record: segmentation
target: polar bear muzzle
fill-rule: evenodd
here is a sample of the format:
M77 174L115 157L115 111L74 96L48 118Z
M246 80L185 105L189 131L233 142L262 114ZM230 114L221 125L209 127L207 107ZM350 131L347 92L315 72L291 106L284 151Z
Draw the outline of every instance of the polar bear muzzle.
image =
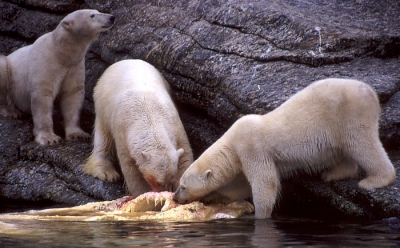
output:
M102 26L100 27L104 29L112 28L110 27L114 24L115 18L115 16L107 14L94 14L90 17L94 16L93 18L97 17L95 16L97 15L101 15L103 19L105 16L106 20L106 23Z
M174 201L179 203L180 204L186 204L192 202L190 201L194 201L190 198L192 198L188 192L187 193L186 188L181 185L180 185L176 191L175 192L173 198Z

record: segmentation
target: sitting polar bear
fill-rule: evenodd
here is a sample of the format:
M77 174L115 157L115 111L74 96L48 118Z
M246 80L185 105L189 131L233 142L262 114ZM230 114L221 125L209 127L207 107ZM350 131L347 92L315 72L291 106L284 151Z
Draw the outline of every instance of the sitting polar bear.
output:
M169 86L158 70L148 63L141 60L124 60L111 65L100 78L94 90L95 111L96 115L94 133L94 146L93 151L83 168L84 172L106 181L115 181L120 177L116 167L119 161L120 167L129 193L135 197L149 191L174 191L178 186L181 175L194 160L187 136L169 92Z
M91 42L97 38L101 32L108 30L114 22L114 16L101 13L96 10L85 9L76 11L68 15L62 20L54 31L45 34L38 38L33 44L20 48L6 57L0 57L0 115L4 117L11 116L17 117L21 113L31 113L33 118L35 141L41 145L45 145L60 142L60 137L54 134L52 117L53 103L56 96L60 94L60 103L65 125L65 135L67 140L82 139L89 139L90 135L83 131L79 126L80 113L84 98L85 67L84 60L85 55Z
M180 203L189 202L221 188L226 192L230 188L232 192L237 188L251 188L251 195L241 195L245 198L252 197L255 207L255 218L267 218L271 215L280 187L280 178L288 176L296 169L302 169L309 173L323 171L322 178L327 181L356 177L359 165L365 172L367 177L359 182L359 187L368 190L387 186L395 181L395 170L384 149L379 139L378 132L378 123L380 112L380 107L377 96L373 89L365 83L354 80L333 78L315 82L296 94L276 109L265 115L247 115L236 121L228 131L199 157L186 171L180 179L180 184L173 198ZM243 173L248 182L237 185L228 182L239 179Z

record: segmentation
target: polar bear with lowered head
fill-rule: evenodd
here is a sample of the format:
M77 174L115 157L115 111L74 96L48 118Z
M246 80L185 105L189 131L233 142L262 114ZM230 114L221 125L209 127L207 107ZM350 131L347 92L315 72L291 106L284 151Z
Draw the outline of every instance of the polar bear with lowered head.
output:
M135 197L149 191L174 191L178 186L181 175L193 161L192 151L185 131L175 106L169 94L169 87L166 81L156 68L142 60L123 60L112 65L103 73L94 90L95 111L96 115L94 133L94 148L87 162L83 167L84 172L106 181L116 181L120 176L118 170L118 161L129 193Z
M180 203L190 202L221 188L226 190L230 184L234 190L233 183L228 183L242 173L249 181L235 187L251 187L251 195L255 208L255 218L267 218L271 215L280 187L280 178L288 176L294 171L300 169L310 173L317 172L322 172L322 178L326 181L357 177L359 165L365 172L367 177L358 183L359 187L368 190L387 186L395 181L395 170L384 149L379 139L378 130L378 123L380 112L380 107L376 93L371 87L364 83L356 80L332 78L315 82L293 96L279 107L266 115L248 115L237 120L227 132L201 155L187 170L180 179L180 185L173 198Z
M114 16L102 13L95 10L86 9L73 12L66 16L53 31L45 34L38 38L33 44L18 49L0 61L1 68L0 99L0 113L3 117L10 116L17 116L23 113L31 113L33 118L35 141L41 145L46 145L60 142L61 138L54 133L52 120L53 104L56 96L60 94L60 104L65 126L65 136L67 140L84 139L89 139L90 135L83 131L79 125L80 114L84 98L85 64L84 58L90 44L98 37L100 33L109 29L114 21Z

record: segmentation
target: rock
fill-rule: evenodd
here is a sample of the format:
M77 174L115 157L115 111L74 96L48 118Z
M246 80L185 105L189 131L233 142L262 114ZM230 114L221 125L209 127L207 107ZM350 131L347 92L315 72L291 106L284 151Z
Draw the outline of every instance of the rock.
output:
M319 177L312 177L306 176L293 178L284 180L280 199L276 213L281 214L289 213L293 215L304 216L303 215L334 220L343 219L373 220L400 216L400 183L398 178L400 178L400 170L397 169L397 179L394 184L386 188L369 191L359 189L357 185L358 180L345 180L328 183L323 182ZM395 167L400 169L400 152L393 152L390 157L393 162ZM305 197L305 192L307 192L307 197Z
M92 148L90 144L86 143L72 142L46 147L39 146L33 140L33 136L32 132L33 124L30 120L25 121L2 118L0 118L0 137L2 141L0 147L3 152L2 162L0 168L0 181L2 185L0 192L1 196L12 199L35 201L47 200L68 205L76 205L94 201L101 199L106 200L110 200L115 199L124 195L123 187L121 183L107 183L86 175L82 173L80 166L90 154Z
M171 0L131 1L92 0L80 1L69 0L25 1L14 0L0 3L2 14L0 18L0 53L7 54L24 45L32 43L36 38L46 32L53 30L66 13L79 8L93 8L114 14L116 18L115 26L93 43L86 57L86 94L81 126L87 131L92 130L94 116L92 95L97 79L109 64L128 58L136 58L146 60L158 68L170 83L184 124L197 157L241 116L251 113L264 114L274 109L299 90L316 80L329 77L343 77L361 80L373 86L378 93L382 107L380 137L394 164L398 169L400 158L397 151L400 146L400 79L399 75L400 53L400 2L365 0L358 1L284 0L261 1L217 0L204 0L182 1ZM0 148L2 152L0 170L1 196L13 199L42 200L46 199L61 203L76 205L95 200L115 199L123 195L122 183L107 183L82 175L79 166L91 152L90 144L70 143L44 148L32 144L32 120L15 120L1 118L0 123ZM372 192L364 192L356 187L357 180L323 183L316 177L299 176L283 181L281 203L277 205L276 213L295 213L328 215L314 206L326 206L329 212L345 218L380 218L400 215L399 180L392 186ZM56 132L62 135L61 120L56 110L55 121Z

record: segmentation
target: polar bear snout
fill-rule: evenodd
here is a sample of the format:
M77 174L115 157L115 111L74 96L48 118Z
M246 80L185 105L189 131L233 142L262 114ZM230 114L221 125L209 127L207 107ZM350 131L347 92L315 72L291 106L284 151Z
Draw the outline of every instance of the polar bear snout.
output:
M153 175L151 175L145 177L146 182L149 184L153 192L160 192L167 191L172 192L173 188L173 184L168 180L168 181L157 179L157 177Z
M161 192L165 191L172 192L173 188L173 185L171 184L167 184L157 183L156 185L152 184L151 187L153 191L157 192Z
M102 28L106 29L111 28L114 23L115 19L115 16L107 14L102 14L106 16L106 23L100 28Z
M191 202L192 201L188 198L188 194L185 192L185 188L181 186L179 186L177 190L175 192L173 198L174 201L179 203L180 204L186 204Z

